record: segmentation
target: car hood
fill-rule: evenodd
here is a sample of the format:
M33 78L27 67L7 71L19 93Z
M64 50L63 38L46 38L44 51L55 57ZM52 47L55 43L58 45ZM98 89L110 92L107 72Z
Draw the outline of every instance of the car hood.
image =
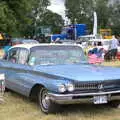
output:
M38 71L48 74L60 77L67 79L70 79L80 81L90 81L107 80L120 79L120 68L100 66L87 64L74 64L70 65L62 65L42 66L43 65L39 66L37 66L36 65L35 70Z

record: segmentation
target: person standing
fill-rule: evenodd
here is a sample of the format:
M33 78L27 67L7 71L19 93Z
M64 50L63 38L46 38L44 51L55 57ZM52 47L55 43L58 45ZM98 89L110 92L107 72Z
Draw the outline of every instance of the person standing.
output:
M115 60L116 59L117 51L117 50L119 43L118 41L115 37L114 35L111 42L111 47L110 45L111 51L111 56L112 60Z

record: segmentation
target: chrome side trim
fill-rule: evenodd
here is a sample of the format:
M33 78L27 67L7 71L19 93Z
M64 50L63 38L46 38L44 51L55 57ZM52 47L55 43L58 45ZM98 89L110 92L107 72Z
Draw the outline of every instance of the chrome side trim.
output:
M120 90L116 91L104 92L91 93L87 93L73 94L60 94L48 93L50 96L61 97L67 97L80 96L89 96L102 95L111 94L120 93Z

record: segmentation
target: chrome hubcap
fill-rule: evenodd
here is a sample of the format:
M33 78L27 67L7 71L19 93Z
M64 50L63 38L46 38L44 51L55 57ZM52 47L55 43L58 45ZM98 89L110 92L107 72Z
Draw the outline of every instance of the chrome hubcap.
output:
M47 91L43 91L42 96L42 101L41 101L44 108L47 109L48 109L50 103L48 93L47 95Z

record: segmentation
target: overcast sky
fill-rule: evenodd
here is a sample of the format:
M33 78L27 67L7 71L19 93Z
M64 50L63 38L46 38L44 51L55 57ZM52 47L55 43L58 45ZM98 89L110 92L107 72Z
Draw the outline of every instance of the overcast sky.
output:
M63 18L65 18L65 11L64 0L50 0L51 2L51 6L48 7L48 9L52 10L52 11L57 13L61 15L62 15Z

